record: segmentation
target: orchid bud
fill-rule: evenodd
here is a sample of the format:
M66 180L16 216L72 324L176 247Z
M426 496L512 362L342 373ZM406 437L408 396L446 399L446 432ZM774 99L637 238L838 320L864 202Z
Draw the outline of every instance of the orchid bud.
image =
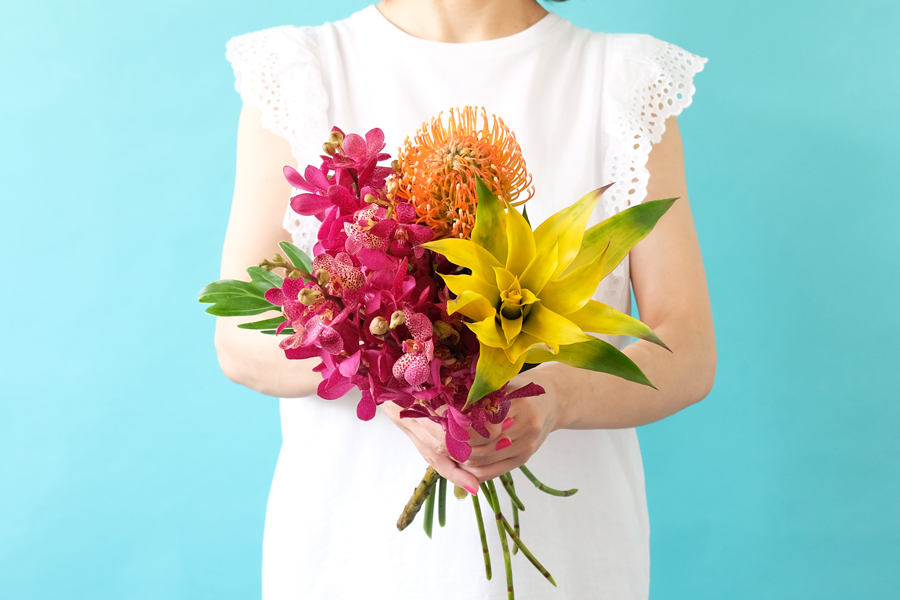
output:
M328 141L338 147L342 145L344 138L343 134L340 131L334 130L330 132Z
M297 271L292 270L287 273L287 277L292 280L296 280L300 279L301 275L302 274Z
M374 195L370 194L366 194L363 200L367 203L373 203L377 201L377 199Z
M399 310L393 313L391 317L390 324L390 329L392 330L399 326L404 324L406 319L404 313Z
M383 335L387 333L390 329L390 325L385 318L380 316L376 316L370 323L369 327L369 331L374 335Z
M299 302L305 306L309 306L323 301L323 295L320 290L309 288L305 288L299 292L298 297Z
M459 500L464 500L469 495L467 491L463 488L457 485L454 485L454 496Z
M399 160L396 159L391 162L391 168L398 174L402 174Z
M316 270L315 274L317 281L320 286L324 286L330 282L331 278L330 274L325 268L321 268Z
M455 331L452 326L447 323L443 321L438 321L434 323L433 322L432 327L434 332L440 339L444 339L448 337L451 333Z
M334 143L327 142L322 145L323 150L327 155L332 156L336 153L337 147Z

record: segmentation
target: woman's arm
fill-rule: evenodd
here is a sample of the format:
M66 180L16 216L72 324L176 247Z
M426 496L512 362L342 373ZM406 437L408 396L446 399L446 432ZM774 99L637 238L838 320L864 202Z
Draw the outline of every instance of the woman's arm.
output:
M512 384L520 386L532 380L546 388L547 395L514 401L509 414L516 422L503 433L496 427L491 443L475 447L470 459L461 466L483 481L524 464L552 431L560 429L605 429L635 427L660 420L704 398L712 388L716 367L716 347L707 285L698 242L686 190L681 139L677 121L670 118L663 139L652 150L648 165L651 176L648 188L648 198L680 197L648 237L631 251L631 276L642 320L671 348L671 352L645 341L639 341L627 347L624 351L641 369L659 390L636 384L608 375L574 368L557 363L547 363L519 376ZM507 437L513 445L497 451L495 443Z
M282 224L291 188L282 174L283 166L295 164L289 143L261 126L261 111L245 104L241 113L238 131L235 191L223 250L221 277L247 280L246 269L279 252L278 242L289 240ZM283 352L272 337L262 335L257 331L238 329L238 324L267 318L275 313L264 313L257 316L241 318L229 317L217 319L215 342L220 366L230 380L265 394L281 397L298 397L314 394L321 376L311 371L316 360L286 360Z

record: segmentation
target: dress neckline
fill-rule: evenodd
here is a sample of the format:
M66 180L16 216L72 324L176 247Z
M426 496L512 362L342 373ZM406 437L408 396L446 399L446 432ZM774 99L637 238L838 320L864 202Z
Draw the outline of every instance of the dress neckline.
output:
M399 43L415 46L426 51L459 53L460 51L491 52L519 48L530 45L565 20L554 13L549 12L538 21L529 27L512 35L494 39L475 42L466 42L458 43L433 41L416 37L402 30L390 21L372 4L361 10L356 15L375 31L381 40L395 40Z

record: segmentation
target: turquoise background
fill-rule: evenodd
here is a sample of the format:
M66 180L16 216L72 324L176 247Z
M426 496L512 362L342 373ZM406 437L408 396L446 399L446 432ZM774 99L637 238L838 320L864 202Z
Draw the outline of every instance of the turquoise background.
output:
M199 288L216 276L233 183L235 132L240 105L223 45L233 35L280 24L316 24L348 15L366 2L254 3L229 1L67 2L5 3L0 21L0 250L3 272L0 345L0 594L5 599L258 598L266 498L280 444L277 401L229 383L218 369L212 342L213 322L194 301ZM896 174L900 48L900 4L893 1L743 2L634 0L620 3L574 0L555 9L578 24L598 30L647 32L712 59L697 80L697 99L681 119L691 197L708 272L718 336L719 368L715 390L705 401L662 422L640 429L652 523L652 599L895 598L900 584L900 414L896 389L900 255Z

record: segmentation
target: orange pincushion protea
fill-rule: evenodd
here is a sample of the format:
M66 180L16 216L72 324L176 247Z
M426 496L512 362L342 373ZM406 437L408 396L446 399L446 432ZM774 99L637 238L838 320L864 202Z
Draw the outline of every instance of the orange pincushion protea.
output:
M419 223L434 229L437 238L452 237L467 238L474 226L477 201L475 179L480 177L497 197L510 206L518 206L532 197L534 190L518 143L509 128L495 116L489 121L485 109L481 108L480 122L476 108L467 106L462 109L450 109L449 122L445 125L440 114L418 130L413 143L408 137L394 164L396 173L388 182L388 195L392 202L411 202L415 207Z

